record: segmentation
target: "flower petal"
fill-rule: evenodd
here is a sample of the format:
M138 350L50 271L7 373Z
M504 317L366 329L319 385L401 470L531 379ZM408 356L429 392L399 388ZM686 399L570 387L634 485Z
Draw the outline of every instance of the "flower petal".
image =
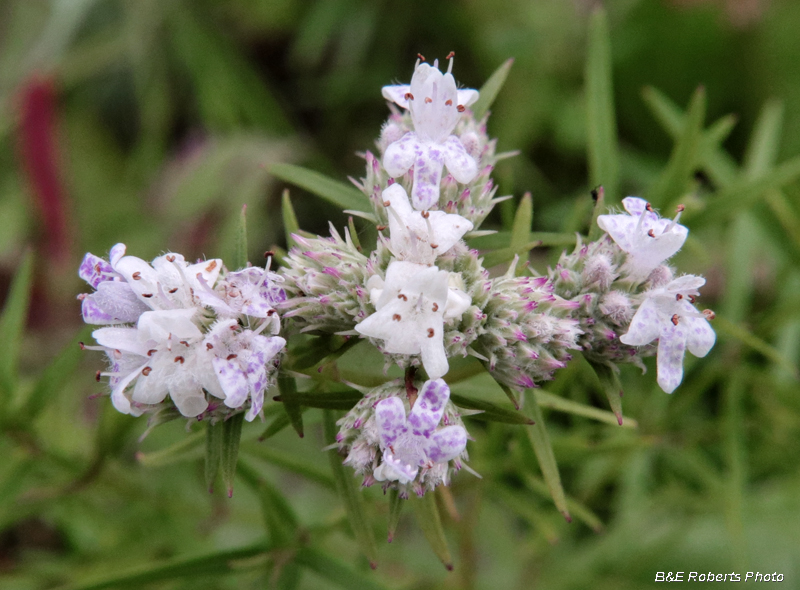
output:
M672 393L682 381L683 373L683 360L686 344L686 336L680 321L678 325L669 325L662 332L659 339L657 354L657 368L658 374L657 381L660 387L667 393Z
M704 318L695 316L697 312L693 305L687 301L683 300L683 308L686 314L681 316L680 321L684 326L687 348L693 355L701 358L706 356L715 343L716 335L709 322Z
M443 145L444 162L450 174L460 183L470 183L477 175L478 171L475 159L469 155L458 137L451 135L446 140Z
M136 322L142 313L151 310L136 295L126 282L118 281L104 281L99 284L96 292L88 295L82 301L82 313L84 322L91 324L102 324L131 323Z
M181 309L150 311L142 314L137 323L141 341L152 340L159 342L167 340L171 335L179 339L189 339L202 338L202 333L196 325L191 321L197 310L192 308L189 309Z
M103 282L112 280L118 276L111 265L103 259L87 252L79 268L78 275L92 287L96 289Z
M244 404L250 391L250 386L248 380L237 359L228 360L220 358L213 358L212 364L220 384L226 396L224 402L227 407L236 408Z
M383 87L381 91L384 98L396 104L405 110L409 108L408 100L404 97L410 92L410 85L389 85Z
M467 439L467 432L462 426L456 425L450 425L435 431L431 436L426 451L428 458L435 463L440 463L452 460L460 455L466 447Z
M408 424L411 428L414 435L429 438L441 420L445 406L450 396L450 389L444 380L440 379L426 381L423 385L422 390L408 416Z
M396 458L388 449L383 454L383 461L380 466L374 470L373 475L377 481L397 481L402 484L407 484L414 480L418 472L418 467L404 462L400 459Z
M420 339L420 354L423 365L428 375L432 379L437 379L445 375L449 369L446 353L444 347L443 323L440 317L438 323L428 322L434 326L427 326L433 331L431 336L430 332Z
M438 204L441 178L445 156L442 144L427 142L421 145L421 151L417 153L414 162L414 182L411 195L414 208L418 210L428 210Z
M407 431L406 424L406 414L403 402L397 397L390 397L378 402L375 406L375 417L381 448L386 449L394 445L400 435Z
M658 309L658 303L652 298L647 298L638 308L631 322L628 330L626 334L620 336L620 341L627 345L638 346L647 344L659 337L661 330L661 326L664 320L660 315Z
M409 131L399 140L389 145L384 154L383 161L383 165L389 175L394 178L404 175L414 164L417 153L421 153L421 145L415 133Z

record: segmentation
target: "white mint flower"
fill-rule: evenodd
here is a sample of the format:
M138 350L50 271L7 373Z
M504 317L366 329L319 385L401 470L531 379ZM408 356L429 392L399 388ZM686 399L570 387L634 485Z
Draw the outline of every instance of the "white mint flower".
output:
M408 416L401 398L390 397L377 403L375 407L375 416L383 462L372 472L376 481L397 481L401 484L407 484L415 479L420 469L433 469L459 456L466 448L467 432L461 425L452 425L438 428L450 393L449 387L442 379L426 381Z
M270 317L276 325L278 321L274 306L286 300L286 295L281 285L284 281L283 277L264 269L249 267L239 271L227 273L218 283L215 289L205 281L203 276L196 277L202 288L194 292L199 301L211 308L221 317L234 318L244 314L256 318L265 318Z
M376 275L367 283L372 301L377 311L355 326L355 330L363 335L384 341L384 351L388 353L412 355L419 354L426 372L433 380L443 376L449 368L444 346L444 322L450 296L448 287L449 273L438 268L404 261L393 261L388 265L385 283ZM454 313L464 311L463 298L470 299L464 292L453 296L459 300L450 307Z
M677 223L683 209L680 205L676 216L673 220L660 218L645 200L634 197L626 197L622 202L628 214L600 215L597 219L598 226L609 234L619 247L628 254L627 266L630 273L636 278L645 279L651 271L679 251L688 236L688 228Z
M438 254L443 254L455 245L474 226L471 222L459 215L446 213L442 211L415 211L411 206L405 189L396 182L382 192L383 205L388 209L391 251L397 259L422 264L433 265Z
M706 310L702 313L698 312L692 304L699 293L697 289L706 283L704 278L691 275L687 275L675 279L665 286L652 289L644 294L644 300L637 310L630 324L628 332L620 337L620 341L627 345L638 346L645 345L658 338L657 362L658 372L658 383L665 392L672 393L681 382L683 374L683 359L686 348L697 357L704 357L715 344L715 334L706 318L713 318L713 312Z
M451 72L453 63L451 58L447 73L442 74L438 68L438 60L432 66L418 60L410 86L387 86L382 89L383 96L410 110L414 130L388 146L383 157L384 168L393 177L400 177L413 167L414 171L414 182L411 195L414 208L426 211L438 203L441 177L445 164L449 172L459 183L470 183L478 173L476 161L467 151L457 136L452 135L461 113L479 97L476 90L458 90Z

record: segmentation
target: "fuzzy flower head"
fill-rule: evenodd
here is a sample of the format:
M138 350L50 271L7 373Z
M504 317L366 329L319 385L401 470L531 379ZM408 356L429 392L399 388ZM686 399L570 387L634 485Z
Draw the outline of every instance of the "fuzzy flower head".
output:
M396 182L383 191L383 203L389 213L389 225L391 249L397 259L422 264L432 265L438 255L448 251L473 227L472 223L459 215L446 213L441 211L416 211L411 207L406 191Z
M677 223L684 206L680 206L674 219L662 219L645 200L634 197L626 197L622 202L628 214L602 215L598 216L597 222L601 229L607 232L622 250L628 254L627 269L634 279L645 280L650 272L676 253L682 246L688 236L688 228Z
M478 92L474 90L458 92L452 73L452 58L447 73L443 75L438 68L438 61L432 66L418 60L410 86L384 86L383 95L410 110L415 131L407 133L386 147L382 164L391 177L400 177L413 168L412 204L418 210L428 210L439 202L440 184L444 165L457 182L470 183L478 173L477 164L458 137L452 134L465 107L478 99ZM467 104L458 103L462 98Z
M355 326L355 330L364 336L384 340L383 351L390 354L420 355L423 366L430 377L435 379L443 376L449 369L444 343L444 319L460 317L472 302L466 292L449 288L449 273L438 268L402 261L393 261L387 269L385 282L376 275L367 282L376 312Z
M672 393L681 382L683 375L682 363L686 348L697 357L705 357L715 343L715 334L707 319L713 318L713 312L706 310L702 313L698 312L693 304L699 288L706 282L704 278L691 275L687 275L675 279L665 286L653 289L644 294L644 299L635 313L627 333L621 336L620 340L626 344L636 346L645 345L658 338L657 364L658 370L658 383L665 392Z

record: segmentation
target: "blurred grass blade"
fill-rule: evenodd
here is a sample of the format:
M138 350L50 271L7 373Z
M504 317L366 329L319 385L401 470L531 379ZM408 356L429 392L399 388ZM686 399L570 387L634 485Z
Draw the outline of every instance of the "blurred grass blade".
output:
M161 467L179 462L194 460L200 458L203 453L202 447L206 436L205 430L201 430L187 436L181 440L161 450L148 453L139 452L136 456L139 463L146 467Z
M571 523L571 517L566 502L564 490L561 482L557 464L550 439L546 429L542 414L532 390L528 390L527 398L535 424L528 428L524 429L527 437L532 446L551 496L557 509L561 512L567 521Z
M173 580L187 579L199 576L218 575L236 571L239 567L236 560L246 560L266 553L270 548L262 543L259 543L238 549L221 551L189 557L182 557L155 564L149 563L120 573L116 573L92 580L62 586L57 590L98 590L124 588L142 588L149 584Z
M706 108L706 99L704 87L699 87L692 96L683 127L674 147L666 167L653 186L648 192L648 199L655 207L665 207L673 204L683 196L697 166Z
M229 498L233 496L233 485L236 471L236 467L243 423L244 419L244 413L239 413L229 418L223 422L221 465L222 480Z
M205 450L204 473L205 485L209 492L213 494L213 486L220 468L223 449L224 435L223 437L224 422L219 421L213 424L209 422L206 428L206 445Z
M280 400L289 419L291 424L300 438L304 438L302 413L297 394L296 378L284 375L278 376L278 385L280 393Z
M531 241L531 231L533 220L533 213L532 198L530 193L526 193L521 200L519 204L516 212L511 230L510 243L510 249L515 252L519 251L528 252L527 244L536 243ZM517 273L521 272L523 267L517 269Z
M235 258L233 262L236 269L243 269L247 267L248 263L248 242L246 216L247 205L246 204L241 207L238 226L236 232L234 254Z
M622 401L623 391L616 368L606 364L588 361L598 378L601 388L607 399L618 424L621 426L625 423L622 412Z
M487 401L477 399L462 395L451 393L451 401L458 407L476 410L480 410L482 412L468 417L474 419L483 421L522 425L531 425L535 423L521 412L506 409Z
M662 127L674 140L678 138L684 126L684 115L680 107L660 91L653 87L649 86L642 89L642 96L646 105L649 107L651 112Z
M344 505L351 528L362 551L369 561L372 568L377 567L377 547L372 528L366 513L366 504L361 490L357 488L352 472L343 465L341 456L335 448L327 451L339 495ZM333 412L329 410L323 410L324 436L326 444L336 444L336 437L337 429Z
M350 209L358 211L366 211L370 209L368 200L362 193L353 187L328 177L323 174L295 165L283 163L276 163L269 168L270 173L284 181L293 184L310 192L343 209Z
M387 542L390 543L393 541L400 517L400 516L404 503L408 501L400 498L398 490L392 487L389 491L389 506L388 529Z
M495 70L480 89L478 99L471 107L475 119L479 120L486 114L496 98L505 82L514 61L514 58L509 58Z
M356 227L352 216L348 216L348 220L349 240L357 250L362 253L363 249L358 236L358 232Z
M722 315L718 315L713 323L714 327L721 333L738 340L747 346L758 352L773 362L787 371L793 376L795 380L800 379L800 371L797 366L784 356L775 348L765 341L744 328L732 322Z
M497 383L503 391L514 406L516 410L520 410L520 402L514 392L509 387L504 384L497 382Z
M363 397L361 393L355 390L347 389L348 390L338 391L315 392L309 391L297 392L293 394L294 403L300 406L322 409L341 410L349 410ZM281 401L284 401L281 395Z
M616 203L619 199L619 151L613 95L612 62L610 34L606 12L602 7L598 7L591 16L589 24L587 59L585 72L587 127L587 140L590 186L604 185L609 202Z
M540 390L536 390L534 394L540 407L545 407L554 410L572 414L592 419L609 424L616 425L620 422L614 413L583 404ZM638 428L638 424L636 420L623 416L621 425L630 428Z
M270 544L277 548L289 547L295 539L298 526L298 517L285 496L246 462L242 460L237 467L237 473L241 478L258 496L265 526L269 536Z
M25 254L11 284L0 319L0 338L4 344L4 351L0 356L0 396L6 398L3 403L12 403L10 397L16 388L18 360L21 349L22 334L25 327L30 300L30 293L33 277L33 252L28 250Z
M551 545L559 542L560 536L554 522L541 512L539 507L531 500L528 494L522 494L502 485L490 485L491 493L502 505L515 513L530 524L531 528L544 537ZM551 512L549 505L546 509Z
M263 441L274 436L290 425L290 420L288 415L284 410L280 414L276 415L273 420L259 437L258 441ZM307 408L302 408L302 411L306 411Z
M746 150L743 167L743 173L746 178L752 179L767 172L775 164L780 146L781 134L783 123L784 107L782 101L772 100L766 103L760 113Z
M448 570L452 570L453 566L452 559L444 532L438 507L436 503L435 495L431 492L427 492L421 499L413 497L407 501L412 502L418 525L423 532L427 540L434 552Z
M509 247L496 250L487 253L482 256L483 260L483 267L490 268L497 265L509 262L517 256L527 261L529 251L541 245L540 241L532 241L518 248L513 248Z
M468 240L470 247L482 250L490 250L508 247L511 239L511 235L510 231L502 231L491 234L476 237ZM531 232L529 240L541 246L565 246L574 245L576 240L576 233L544 232Z
M93 328L88 326L81 329L77 336L53 359L44 371L29 394L14 411L14 415L19 421L32 422L54 397L63 385L65 378L72 375L81 360L82 350L78 343L88 339Z
M298 221L293 207L290 198L288 189L285 189L282 196L282 216L287 246L290 248L297 245L292 237L293 234L298 234L300 230Z
M600 237L603 232L597 222L597 218L601 215L607 213L607 209L605 201L605 190L603 186L598 186L591 192L594 203L591 222L590 225L588 235L589 240L595 241Z
M299 457L265 445L256 443L248 443L240 449L240 453L246 453L249 457L261 459L273 465L292 472L332 490L335 490L335 483L331 476L325 471L315 465L300 458Z
M336 585L346 590L386 590L386 587L375 581L374 577L364 574L353 569L344 563L317 550L309 547L304 547L295 554L295 563L303 566L314 572L329 583Z

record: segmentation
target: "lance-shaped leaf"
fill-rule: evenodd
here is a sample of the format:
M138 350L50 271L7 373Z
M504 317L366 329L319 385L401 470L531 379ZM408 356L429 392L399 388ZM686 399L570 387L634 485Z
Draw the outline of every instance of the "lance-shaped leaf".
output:
M390 543L393 541L399 521L402 508L405 502L406 501L400 498L398 490L392 487L389 491L389 506L388 529L387 542Z
M265 440L274 436L290 425L290 420L288 414L284 411L277 415L258 438L259 442L263 442ZM304 412L308 409L304 407L302 410Z
M239 413L229 418L223 422L223 441L221 459L221 469L223 484L227 491L228 497L232 497L233 493L233 486L236 470L244 413Z
M369 203L366 197L359 191L353 187L328 177L323 174L299 166L283 163L277 163L270 166L270 172L280 179L304 189L343 209L350 209L358 211L369 211Z
M282 216L286 240L287 246L290 248L297 244L292 236L299 233L300 229L296 214L292 205L288 189L283 191L282 200Z
M366 504L361 490L357 488L351 472L343 465L341 456L335 448L328 451L331 467L339 496L344 504L350 526L361 549L369 561L372 568L377 567L377 547L373 531L366 512ZM336 445L336 420L334 414L331 410L323 410L323 417L324 433L326 444Z
M322 409L343 410L349 410L364 396L359 392L349 388L336 391L320 391L316 392L312 391L296 392L293 398L295 402L299 406L309 407ZM277 401L283 401L282 395Z
M467 238L470 247L482 250L489 250L507 247L511 239L511 231L499 231L491 234L479 235L473 238ZM531 232L529 241L537 243L542 246L566 246L575 244L576 237L574 233L544 232Z
M376 582L373 577L364 574L353 569L346 564L311 547L304 547L295 554L295 563L307 568L332 584L336 585L345 590L386 590L386 587Z
M438 507L433 493L427 493L421 498L413 498L407 501L412 503L418 524L424 535L434 552L448 570L452 570L453 566L452 559L444 532Z
M206 428L206 439L204 469L204 475L206 487L210 493L213 493L213 486L220 468L224 439L223 434L224 422L220 421L213 424L209 422Z
M540 407L543 407L592 419L602 422L615 425L619 423L618 417L614 413L570 400L557 395L554 395L542 390L535 390L534 394ZM630 428L637 428L638 424L636 420L626 417L622 417L622 426Z
M510 58L498 67L482 86L479 92L479 98L471 107L475 119L479 120L486 114L496 98L505 82L509 72L515 59Z
M588 361L597 376L602 390L606 397L619 425L622 426L624 421L622 413L622 402L623 390L618 375L618 369L607 364Z
M571 515L584 523L598 533L603 531L604 527L602 520L590 509L585 505L572 498L567 497L566 502ZM530 490L545 498L549 496L549 490L545 482L530 473L522 473L523 480Z
M0 355L0 396L5 397L7 402L16 388L18 359L21 348L21 338L27 317L33 273L33 255L31 251L27 251L16 273L8 293L5 305L0 316L0 338L4 344L4 349Z
M531 241L517 248L508 247L489 252L483 255L482 262L484 267L489 268L501 264L509 262L516 256L522 257L526 259L530 250L541 245L540 241Z
M244 454L246 451L247 456L261 459L269 463L302 476L323 486L335 491L335 483L331 476L325 471L313 464L296 456L263 444L255 443L247 443L239 450Z
M781 101L773 100L766 103L760 113L746 150L743 168L744 175L748 178L754 178L766 172L775 164L780 146L781 134L783 123L784 106Z
M463 395L451 393L450 399L457 407L481 411L468 417L482 421L493 422L497 422L511 424L533 425L534 421L520 412L503 408L493 403Z
M603 186L599 186L591 191L591 193L594 203L591 222L588 234L589 240L594 241L598 239L603 232L597 222L597 219L599 215L606 213L605 194L605 190Z
M658 207L667 207L683 196L698 164L706 106L705 90L701 86L695 92L690 102L681 135L678 137L667 165L662 173L648 192L648 200Z
M587 141L590 181L591 186L604 185L613 203L619 199L618 189L619 177L619 152L613 95L611 44L606 11L599 6L592 15L590 21L586 69L585 73L586 87Z
M237 472L242 479L258 496L265 526L269 536L270 544L276 548L288 547L293 543L297 535L298 523L297 515L284 495L245 461L241 460L237 467Z
M206 435L206 431L200 430L163 449L147 453L139 452L136 456L139 463L146 467L161 467L175 463L198 459L202 456L203 450L203 445Z
M300 438L304 437L301 405L298 399L296 381L294 377L283 375L278 376L278 385L280 393L280 400L282 403L290 422Z
M535 424L529 428L524 429L528 440L532 446L544 478L556 507L564 516L567 521L571 523L571 517L567 506L565 494L563 489L557 464L550 439L546 429L542 414L532 390L528 390L527 398L530 410Z
M235 239L234 258L233 262L236 269L242 269L248 266L248 243L246 217L247 204L241 207L238 224L236 230Z

